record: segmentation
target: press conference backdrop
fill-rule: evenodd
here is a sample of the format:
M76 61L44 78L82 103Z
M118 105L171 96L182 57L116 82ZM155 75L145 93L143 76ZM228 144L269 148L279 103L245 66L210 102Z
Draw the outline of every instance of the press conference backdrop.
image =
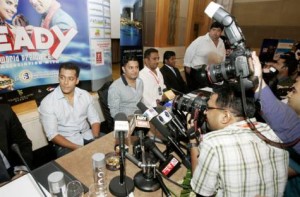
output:
M110 0L105 0L101 1L93 0L84 1L78 0L66 0L57 2L55 6L56 11L44 20L42 19L42 15L37 13L29 1L19 1L17 12L12 20L8 21L0 26L1 35L0 52L0 102L7 102L13 104L20 103L34 98L37 92L42 91L38 88L46 89L48 84L56 84L58 81L58 68L61 63L71 61L76 63L81 67L80 79L81 81L80 86L85 89L95 91L99 89L106 81L111 79L112 72L111 59L111 31L110 8ZM34 27L33 33L26 31L25 26L28 27L29 25ZM60 20L63 23L56 23Z

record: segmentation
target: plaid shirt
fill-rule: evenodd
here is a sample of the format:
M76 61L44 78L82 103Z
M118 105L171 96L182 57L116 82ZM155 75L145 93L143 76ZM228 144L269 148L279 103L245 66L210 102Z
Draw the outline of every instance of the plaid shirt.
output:
M205 196L210 196L214 194L217 196L233 196L240 197L249 196L253 197L257 195L272 197L283 196L285 185L287 180L288 162L288 152L282 149L277 148L265 143L248 127L245 121L241 121L228 126L223 129L209 133L205 135L203 141L200 145L200 154L198 160L198 164L192 178L191 185L194 191L199 194ZM253 118L256 129L269 139L278 142L282 142L275 134L268 125L257 122Z

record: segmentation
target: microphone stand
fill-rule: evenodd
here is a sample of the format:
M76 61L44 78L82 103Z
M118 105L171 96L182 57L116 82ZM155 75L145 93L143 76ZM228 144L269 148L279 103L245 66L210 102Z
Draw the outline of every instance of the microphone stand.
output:
M27 163L23 157L20 151L18 144L12 144L11 149L18 155L22 162L26 167L29 173L32 177L34 181L37 185L39 189L42 193L44 197L46 197L47 196L44 191L43 189L36 179L36 178L33 174Z
M130 196L129 195L132 191L133 193L134 188L134 184L133 180L125 175L125 169L124 165L125 161L125 144L124 131L120 131L118 134L120 142L120 176L114 177L111 181L109 185L110 192L115 196L122 197Z
M156 165L151 163L150 161L146 161L145 151L144 144L144 135L143 131L139 131L138 136L139 134L141 146L142 152L141 150L142 156L142 170L135 175L134 178L134 183L137 188L143 191L148 192L152 192L158 190L160 187L160 185L155 175L155 169ZM154 167L154 171L152 173L151 171L151 167Z

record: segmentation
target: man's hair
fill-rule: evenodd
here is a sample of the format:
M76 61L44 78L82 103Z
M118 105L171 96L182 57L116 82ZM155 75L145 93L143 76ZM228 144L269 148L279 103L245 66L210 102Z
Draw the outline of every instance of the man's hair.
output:
M297 69L298 65L298 62L296 58L295 57L294 53L290 52L292 53L287 53L283 55L280 56L280 59L284 59L285 60L284 63L284 67L285 65L288 69L288 76L290 76L294 74Z
M78 78L80 73L80 69L77 64L71 62L68 62L60 64L59 71L60 74L61 70L62 69L71 70L75 70L76 72L76 77Z
M221 23L217 22L213 22L211 25L210 29L215 28L220 28L223 32L224 27Z
M144 58L149 58L152 52L153 53L158 53L158 50L154 48L147 48L149 49L145 50L144 54Z
M236 87L232 87L231 85L226 84L221 86L214 89L214 91L218 96L216 100L216 103L217 107L222 108L226 108L230 109L231 112L236 114L236 116L242 117L245 115L243 107L242 100L241 91L237 90ZM256 109L255 103L253 95L251 96L247 95L246 98L246 114L248 118L250 118L254 117Z
M138 59L136 55L132 53L128 53L130 54L127 54L123 57L122 62L122 67L126 66L129 61L138 61Z
M167 60L171 58L172 56L176 56L176 53L173 51L165 51L164 55L163 56L163 64L165 64L165 60Z

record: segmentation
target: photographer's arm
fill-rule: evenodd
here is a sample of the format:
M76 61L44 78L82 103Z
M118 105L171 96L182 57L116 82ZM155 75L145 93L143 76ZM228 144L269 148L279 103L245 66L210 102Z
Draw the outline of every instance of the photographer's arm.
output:
M254 75L258 77L259 81L259 85L255 91L255 98L259 100L261 107L262 116L283 142L289 142L296 138L294 136L300 129L300 119L294 110L287 105L276 98L270 89L265 83L262 77L262 68L259 59L254 51L252 54L252 61L250 61L250 64L253 63L254 69Z
M191 162L192 168L192 174L195 171L196 167L198 164L199 148L198 146L191 146L190 149ZM190 140L190 144L198 144L196 140L197 139L192 139L194 140Z

